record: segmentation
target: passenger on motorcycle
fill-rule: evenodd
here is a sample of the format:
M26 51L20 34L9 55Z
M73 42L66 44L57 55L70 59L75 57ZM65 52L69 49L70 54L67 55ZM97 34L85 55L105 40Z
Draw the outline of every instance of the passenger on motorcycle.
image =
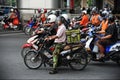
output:
M100 31L96 32L103 35L104 35L106 30L108 27L108 17L106 13L102 13L102 15L101 15L103 19L100 26L101 27Z
M105 32L105 36L101 37L97 42L97 45L100 51L100 56L98 60L102 60L105 55L104 53L105 49L106 46L109 45L110 45L116 42L117 40L117 30L116 26L114 22L115 21L115 17L114 16L110 16L108 19L109 24L108 27Z
M45 39L47 40L51 40L55 39L54 43L55 45L55 49L53 53L53 69L48 73L53 74L57 73L57 68L56 70L58 63L58 55L59 57L61 47L63 47L63 44L66 40L66 35L65 30L66 32L66 25L65 27L63 20L64 22L64 19L62 16L58 17L57 21L58 25L58 27L57 34L52 36L50 36L47 38Z

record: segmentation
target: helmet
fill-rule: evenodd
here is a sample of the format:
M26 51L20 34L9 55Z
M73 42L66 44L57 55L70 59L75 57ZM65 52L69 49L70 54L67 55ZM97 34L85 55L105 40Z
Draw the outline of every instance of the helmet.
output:
M57 17L55 16L57 15L52 14L47 17L47 21L48 23L55 22Z
M59 16L57 19L57 23L59 20L61 23L65 23L66 21L64 17L63 16Z
M44 13L44 9L42 7L41 12L42 13Z
M85 10L83 10L82 13L87 14L87 11Z
M57 13L55 12L57 11L53 10L52 9L51 14L55 14L54 15Z
M41 11L41 9L36 10L38 11L39 14Z
M108 18L108 20L110 23L115 21L115 17L112 15L111 14Z
M11 12L15 11L13 10L15 9L10 9Z
M92 9L92 13L98 13L98 11L97 7L93 7Z
M101 15L103 18L107 18L109 13L107 11L103 11Z
M66 22L69 18L68 16L69 15L65 14L60 15L64 18L65 18Z
M47 13L47 9L44 9L44 13Z

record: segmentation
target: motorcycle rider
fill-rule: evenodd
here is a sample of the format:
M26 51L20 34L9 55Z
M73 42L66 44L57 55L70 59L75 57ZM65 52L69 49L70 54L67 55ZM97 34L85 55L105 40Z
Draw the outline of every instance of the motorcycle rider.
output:
M60 15L64 18L63 19L64 24L66 27L68 29L70 25L70 20L68 15L66 14L64 14Z
M55 39L54 43L55 45L55 49L53 53L53 69L48 73L51 74L56 74L57 72L57 68L56 70L58 63L58 55L59 57L61 47L63 47L63 45L66 40L66 35L65 30L66 32L66 26L64 24L64 20L63 16L59 16L57 20L58 26L57 34L56 35L50 36L47 38L45 39L47 40L51 40Z
M8 20L9 22L13 22L13 21L17 16L17 15L14 10L15 9L11 9L11 11L9 15Z
M102 15L101 15L103 19L100 26L101 28L101 30L96 33L98 33L104 35L106 30L108 27L108 15L106 13L102 13Z
M105 32L105 36L101 37L100 38L97 42L97 44L96 44L98 47L100 51L100 56L98 60L100 60L104 59L105 53L104 55L105 47L108 45L110 45L116 42L117 40L117 30L116 26L114 22L115 21L115 17L111 15L112 16L109 16L108 20L109 24L108 27Z
M56 16L52 14L53 15L49 15L47 18L47 20L48 24L47 24L42 25L45 27L42 27L38 30L35 31L35 33L39 36L35 37L36 35L30 38L27 42L32 42L32 43L35 47L34 43L36 43L40 37L44 37L46 33L45 32L46 29L50 29L49 30L51 34L49 35L55 35L57 31L57 24L55 22L57 17ZM54 40L51 40L46 43L48 44L47 47L49 47L53 44ZM38 44L37 46L39 46Z
M92 10L92 15L90 21L95 27L98 27L100 24L102 20L102 19L100 15L96 10Z
M10 22L14 23L13 22L13 21L16 17L17 19L17 16L14 10L15 9L11 9L9 15L8 13L8 17L4 20L5 24L9 26L9 21ZM10 24L11 28L12 26L12 24Z
M89 23L89 18L87 14L87 11L85 10L83 11L82 12L82 21L81 19L80 24L82 27L80 28L84 28L87 27L88 21Z
M41 13L40 18L42 23L45 23L46 19L46 15L47 11L46 9L41 9Z

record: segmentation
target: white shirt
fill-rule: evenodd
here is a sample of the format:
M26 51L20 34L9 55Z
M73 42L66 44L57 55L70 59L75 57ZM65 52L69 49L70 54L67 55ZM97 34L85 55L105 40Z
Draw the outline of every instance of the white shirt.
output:
M59 26L58 25L58 30L56 36L59 36L57 37L59 38L55 39L55 43L61 43L66 41L66 28L64 24L63 24Z

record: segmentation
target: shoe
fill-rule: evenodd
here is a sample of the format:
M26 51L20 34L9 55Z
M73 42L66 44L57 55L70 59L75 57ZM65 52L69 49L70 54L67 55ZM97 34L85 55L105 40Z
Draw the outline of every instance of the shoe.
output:
M98 59L98 61L103 62L105 62L105 58L103 57L102 57Z
M51 74L55 74L59 72L55 69L52 70L48 73Z

